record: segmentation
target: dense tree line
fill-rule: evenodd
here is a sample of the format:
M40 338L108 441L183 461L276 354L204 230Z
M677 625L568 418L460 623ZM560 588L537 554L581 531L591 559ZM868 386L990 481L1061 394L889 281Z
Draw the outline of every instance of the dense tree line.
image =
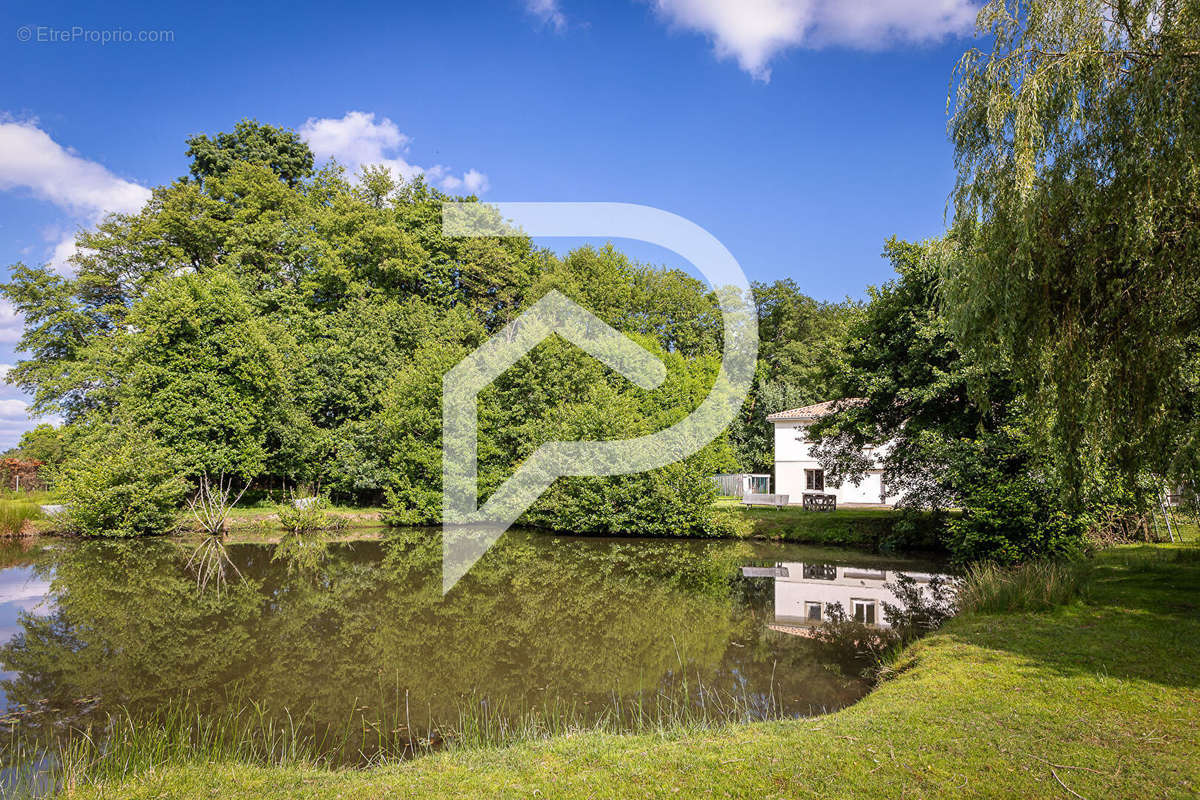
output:
M669 426L706 396L719 366L721 320L714 296L704 284L682 272L636 264L612 248L583 247L561 258L524 238L462 239L442 235L441 203L448 198L419 180L398 183L387 172L369 169L353 181L335 164L316 170L302 140L269 126L245 121L232 133L190 139L191 174L157 190L138 215L114 216L81 237L72 277L18 264L2 290L27 321L21 348L28 353L8 379L33 394L35 411L63 415L66 424L55 434L40 428L25 444L45 451L51 438L66 457L53 473L75 500L96 510L88 526L129 533L154 529L159 517L123 513L134 496L158 506L170 505L201 475L226 474L267 486L309 484L352 503L386 503L395 522L428 523L441 519L440 403L442 374L552 288L568 295L657 355L667 367L668 379L655 391L643 391L564 341L548 340L480 396L480 485L483 498L545 440L624 438ZM530 513L529 522L583 531L702 532L719 529L708 474L738 466L723 438L681 463L648 474L564 481Z
M991 51L970 50L960 62L952 95L950 129L959 174L949 232L937 241L885 245L897 276L870 292L870 302L818 303L789 280L753 286L762 347L750 395L727 434L684 462L643 475L559 480L525 521L580 532L700 533L725 531L707 475L724 470L771 471L773 411L841 397L862 397L818 425L819 451L834 481L855 479L867 468L862 449L895 442L885 454L885 482L905 489L906 506L954 510L947 543L960 558L1018 559L1078 549L1088 528L1143 534L1167 487L1193 487L1200 457L1200 9L1188 0L989 0L978 19ZM228 133L189 139L190 175L156 190L142 213L112 217L81 238L72 278L18 264L1 290L25 317L24 359L8 378L33 394L35 411L62 414L66 425L27 434L21 453L57 464L53 476L76 496L93 498L95 524L129 533L159 524L121 510L134 495L169 506L203 473L231 473L267 485L315 484L352 503L386 503L395 523L430 523L441 516L440 390L444 372L550 289L558 289L643 345L666 364L669 378L655 391L641 391L565 341L548 340L480 395L480 492L485 499L541 442L628 437L665 428L694 408L712 385L720 362L721 319L713 293L685 273L635 264L615 249L584 247L561 258L523 238L453 239L441 232L439 191L369 168L351 180L335 163L319 169L296 134L248 121Z

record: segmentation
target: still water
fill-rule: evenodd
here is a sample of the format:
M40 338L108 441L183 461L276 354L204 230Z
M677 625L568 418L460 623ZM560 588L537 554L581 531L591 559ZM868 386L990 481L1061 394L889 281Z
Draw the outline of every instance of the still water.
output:
M418 532L376 541L229 545L219 559L179 541L88 542L48 540L0 549L0 731L18 731L23 741L50 740L73 728L101 730L110 713L142 719L182 702L195 714L219 716L241 707L315 732L357 731L339 760L353 762L413 741L434 746L470 727L516 725L519 719L569 719L579 725L607 719L610 728L632 728L652 715L714 715L742 719L819 714L852 704L870 688L862 678L841 668L806 635L833 601L866 623L883 624L879 605L893 597L885 586L899 571L926 578L937 566L856 553L767 543L576 538L512 531L445 598L442 594L438 535Z

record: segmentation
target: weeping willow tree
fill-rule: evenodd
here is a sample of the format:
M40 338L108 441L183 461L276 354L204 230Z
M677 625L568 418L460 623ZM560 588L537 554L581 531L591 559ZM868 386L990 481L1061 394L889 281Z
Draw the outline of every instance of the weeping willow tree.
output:
M1126 491L1151 485L1146 477L1186 480L1195 475L1200 447L1200 163L1200 0L989 0L978 15L979 31L992 46L967 52L959 63L950 100L950 130L959 174L954 195L955 233L964 253L946 277L947 307L957 334L983 352L1013 364L1045 418L1048 441L1060 455L1063 474L1076 500L1082 500L1091 479L1108 471Z

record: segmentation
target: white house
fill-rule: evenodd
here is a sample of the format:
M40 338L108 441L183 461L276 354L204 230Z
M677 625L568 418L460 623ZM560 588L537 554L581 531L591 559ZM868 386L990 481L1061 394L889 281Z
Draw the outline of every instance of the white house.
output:
M837 497L838 506L854 505L891 506L899 499L900 492L884 485L881 458L889 450L889 445L864 449L864 455L872 457L875 467L867 472L861 483L844 482L842 486L835 486L825 478L824 470L811 453L811 445L806 433L809 426L841 404L861 402L853 398L844 400L825 402L772 414L767 417L774 427L775 494L789 495L789 503L800 504L804 494L831 494Z

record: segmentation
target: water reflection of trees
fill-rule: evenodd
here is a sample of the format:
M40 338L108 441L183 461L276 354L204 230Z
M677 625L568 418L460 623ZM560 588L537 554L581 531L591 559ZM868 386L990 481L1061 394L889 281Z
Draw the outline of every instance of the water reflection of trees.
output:
M454 718L464 697L485 697L511 708L539 708L552 698L566 698L598 713L614 693L651 691L680 681L682 676L730 691L765 692L772 686L796 704L840 705L860 690L817 663L803 643L771 640L757 613L745 613L754 593L730 579L749 552L746 544L717 542L695 544L561 540L510 534L445 598L441 592L440 542L434 535L387 542L323 545L321 558L300 547L299 566L284 552L261 546L230 546L228 552L240 575L217 591L200 591L186 564L191 550L169 541L73 543L45 554L39 567L52 581L56 610L47 617L23 616L19 635L0 650L3 668L17 674L2 684L10 702L35 711L23 723L27 730L48 732L65 722L80 724L121 707L142 715L181 697L200 709L218 710L235 701L255 701L270 713L303 713L318 723L341 724L353 713L368 719L396 719L403 705L415 724Z

